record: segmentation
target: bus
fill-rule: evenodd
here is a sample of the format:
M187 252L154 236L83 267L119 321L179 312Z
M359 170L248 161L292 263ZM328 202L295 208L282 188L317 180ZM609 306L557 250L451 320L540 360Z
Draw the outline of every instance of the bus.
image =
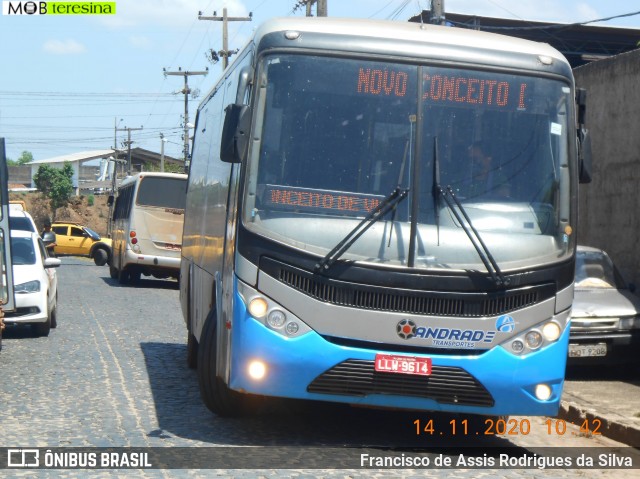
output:
M589 135L583 124L586 94L577 91L568 61L551 46L489 33L433 25L332 18L282 18L264 22L199 106L187 192L181 268L180 302L187 329L187 363L197 371L202 400L217 415L238 415L269 397L335 402L359 406L445 412L479 418L515 415L557 415L562 392L567 355L575 263L578 183L590 180ZM473 162L479 146L491 160L491 171L508 183L506 191L481 178Z
M187 174L148 172L134 175L124 179L118 188L116 199L109 198L109 203L114 204L112 216L112 254L109 265L111 278L119 280L122 284L138 282L143 275L159 278L178 278L180 269L180 256L186 194Z

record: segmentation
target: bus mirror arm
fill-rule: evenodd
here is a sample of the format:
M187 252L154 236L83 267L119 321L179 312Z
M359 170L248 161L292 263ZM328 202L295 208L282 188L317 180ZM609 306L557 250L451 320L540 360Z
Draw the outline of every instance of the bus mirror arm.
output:
M238 163L242 161L246 155L249 135L250 118L251 116L249 106L235 103L228 105L225 109L225 116L221 139L220 154L220 159L225 162L234 163Z
M590 183L592 179L592 162L591 141L591 137L587 128L581 128L578 130L579 148L579 182L583 184Z
M587 93L586 89L578 88L576 90L577 120L578 126L577 132L578 138L579 182L583 184L591 182L592 176L592 165L591 138L588 130L585 126L586 120L586 107Z

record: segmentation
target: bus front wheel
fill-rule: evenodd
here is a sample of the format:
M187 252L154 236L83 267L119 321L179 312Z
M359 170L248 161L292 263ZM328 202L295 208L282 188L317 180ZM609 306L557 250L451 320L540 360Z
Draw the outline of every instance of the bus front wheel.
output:
M217 357L217 319L214 307L206 320L198 346L198 375L201 397L207 408L217 415L224 417L240 416L243 412L243 400L242 395L228 388L224 381L216 375Z

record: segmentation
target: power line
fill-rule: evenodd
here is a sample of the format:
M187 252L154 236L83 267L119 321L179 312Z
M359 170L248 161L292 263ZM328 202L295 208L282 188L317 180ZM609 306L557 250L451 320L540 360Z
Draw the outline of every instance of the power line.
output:
M563 29L578 26L582 26L598 22L603 22L615 19L633 16L640 15L640 11L633 12L597 19L587 21L564 24L556 23L549 23L546 25L534 25L526 27L524 26L490 26L482 25L482 30L538 30ZM447 21L456 26L467 28L472 27L464 23L447 20Z

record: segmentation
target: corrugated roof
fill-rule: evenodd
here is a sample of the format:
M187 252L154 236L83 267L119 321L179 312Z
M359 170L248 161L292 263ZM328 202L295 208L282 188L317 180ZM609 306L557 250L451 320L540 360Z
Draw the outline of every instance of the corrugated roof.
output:
M45 159L37 160L27 163L27 165L46 164L52 164L57 163L85 161L101 158L108 158L109 156L113 156L114 152L111 148L106 150L98 150L79 152Z

